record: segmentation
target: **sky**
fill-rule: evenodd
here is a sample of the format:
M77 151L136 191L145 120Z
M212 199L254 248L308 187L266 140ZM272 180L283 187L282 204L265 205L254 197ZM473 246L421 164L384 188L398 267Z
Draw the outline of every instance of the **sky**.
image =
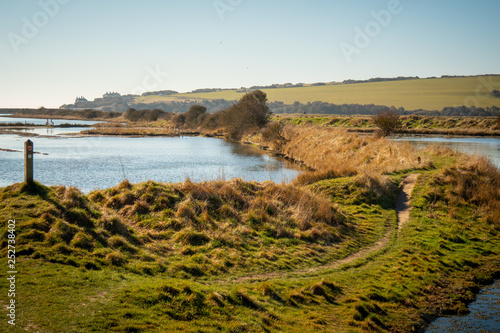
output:
M186 0L0 0L0 108L41 107L59 107L63 104L72 103L77 95L92 100L110 91L126 94L140 94L145 91L170 90L185 92L201 88L236 88L277 83L307 83L341 81L348 79L365 79L376 77L500 74L500 0Z

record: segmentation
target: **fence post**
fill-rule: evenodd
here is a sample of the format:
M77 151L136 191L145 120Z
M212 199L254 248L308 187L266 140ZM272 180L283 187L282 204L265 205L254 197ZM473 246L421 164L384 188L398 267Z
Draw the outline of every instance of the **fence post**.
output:
M33 174L33 153L34 155L33 143L30 139L25 142L24 152L25 168L24 172L25 176L25 182L29 184L33 183L34 179Z

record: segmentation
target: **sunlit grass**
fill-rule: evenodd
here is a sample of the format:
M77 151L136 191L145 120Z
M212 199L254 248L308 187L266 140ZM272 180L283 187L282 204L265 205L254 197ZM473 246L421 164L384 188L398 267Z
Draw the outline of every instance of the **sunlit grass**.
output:
M500 99L494 97L488 87L477 77L426 79L368 83L287 88L269 89L262 90L267 94L269 101L280 101L286 104L292 104L296 101L303 103L319 101L337 104L370 104L403 107L408 110L422 109L429 110L441 110L445 107L466 105L479 107L500 106ZM244 93L239 93L235 90L224 90L210 93L187 93L161 97L149 96L141 99L152 102L161 100L184 99L215 99L238 100ZM494 76L490 79L498 84L500 80L500 76ZM480 78L488 82L489 78ZM478 86L480 95L476 93Z

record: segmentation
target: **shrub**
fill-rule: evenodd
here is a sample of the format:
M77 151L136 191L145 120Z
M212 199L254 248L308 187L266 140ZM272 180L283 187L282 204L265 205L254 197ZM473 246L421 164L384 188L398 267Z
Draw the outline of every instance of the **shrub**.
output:
M203 106L199 105L194 105L184 114L185 122L186 125L190 127L196 127L199 125L201 116L204 115L207 110L207 108Z
M220 126L226 128L229 138L236 140L240 140L245 133L251 129L260 129L268 123L271 114L268 106L267 105L267 96L264 92L257 90L253 92L245 94L238 103L227 109L220 112Z
M125 119L126 119L133 122L142 121L148 121L146 122L156 121L162 116L166 113L165 112L161 110L157 109L151 110L136 110L132 108L129 108L125 113L124 115Z
M287 141L284 135L284 125L278 122L272 122L262 129L261 132L262 137L265 141L278 147L280 147Z
M382 132L383 136L387 136L396 131L402 127L402 123L400 117L396 112L397 111L390 109L392 110L383 111L375 115L372 119L375 124Z

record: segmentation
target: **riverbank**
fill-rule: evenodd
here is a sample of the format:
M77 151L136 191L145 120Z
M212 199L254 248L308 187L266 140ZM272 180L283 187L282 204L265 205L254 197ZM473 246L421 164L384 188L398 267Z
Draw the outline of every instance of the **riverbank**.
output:
M498 320L500 292L500 280L497 280L493 285L483 288L477 296L476 300L468 306L470 313L465 316L456 316L440 318L433 322L431 324L425 332L426 333L456 332L460 331L469 332L481 331L482 332L494 332L498 330Z
M500 261L498 250L500 244L498 199L499 171L484 160L438 150L415 151L409 146L371 137L361 137L338 130L301 127L288 130L285 143L265 142L257 137L253 139L316 169L289 185L247 182L241 180L169 184L151 182L136 184L124 182L117 187L84 194L73 188L15 185L0 189L2 215L17 220L17 245L20 297L19 328L54 331L68 330L135 331L167 330L196 331L201 328L207 331L336 331L411 331L423 327L434 317L449 313L462 313L479 288L498 276ZM399 230L395 204L400 187L407 175L420 173L409 202L411 208L409 221ZM4 240L1 244L2 253L7 250ZM44 304L51 304L49 313Z
M402 127L396 131L396 134L413 135L449 135L472 136L489 136L500 137L500 122L498 117L450 117L428 116L417 116L400 116ZM377 129L370 116L350 116L328 115L275 115L275 120L283 124L304 125L315 125L327 127L346 129L351 132L364 133L374 133Z
M122 117L123 113L110 111L111 112L100 111L88 109L86 110L77 110L55 109L38 108L40 109L2 109L3 112L0 116L4 116L20 118L52 119L81 120L99 121L116 122L124 121Z
M166 119L152 122L129 122L121 115L109 114L105 112L95 111L99 114L89 114L84 114L80 111L72 111L68 116L61 112L53 114L45 114L39 110L35 114L28 113L18 113L12 116L23 118L82 120L103 121L103 123L84 134L93 135L129 135L133 136L148 135L155 136L159 135L168 136L176 136L181 131L188 134L180 135L191 135L188 133L200 133L208 136L213 135L214 130L209 130L196 128L179 129ZM401 116L402 127L396 131L396 134L409 135L438 135L457 136L500 137L500 123L498 117L480 117L422 116L414 115L412 116ZM275 114L272 119L284 125L315 125L334 128L344 129L348 132L374 134L377 129L370 116L317 115L287 114ZM220 130L216 130L216 136L223 136Z

